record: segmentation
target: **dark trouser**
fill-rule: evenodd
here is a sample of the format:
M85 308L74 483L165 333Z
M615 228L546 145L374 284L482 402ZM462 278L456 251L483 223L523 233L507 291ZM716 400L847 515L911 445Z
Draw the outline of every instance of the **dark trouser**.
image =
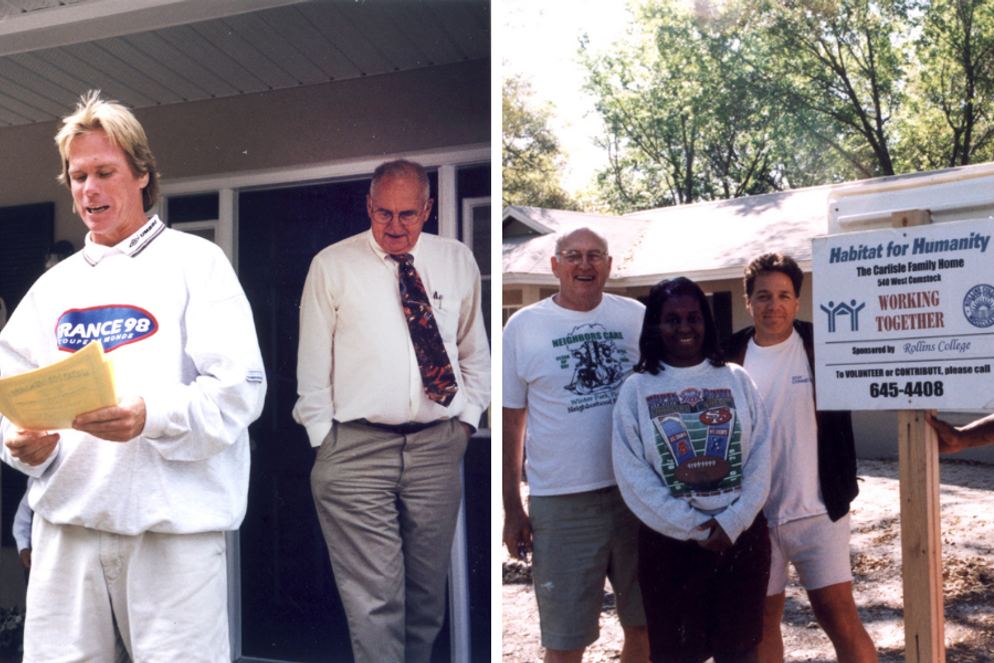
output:
M456 420L449 420L407 436L359 423L337 423L320 448L311 475L312 490L341 598L347 615L356 663L427 662L444 618L446 580L461 495L461 463L467 443L465 430Z
M732 547L719 553L706 551L695 541L681 541L667 537L643 525L639 536L639 577L648 627L651 662L656 663L701 663L714 655L744 653L755 647L762 640L763 612L770 567L770 545L766 520L761 511L750 528L743 532Z

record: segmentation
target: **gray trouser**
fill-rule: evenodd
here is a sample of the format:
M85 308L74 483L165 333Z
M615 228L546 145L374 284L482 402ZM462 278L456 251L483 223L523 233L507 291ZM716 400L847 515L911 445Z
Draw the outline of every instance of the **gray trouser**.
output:
M454 419L413 434L401 435L357 423L336 423L319 449L311 477L312 490L337 584L348 620L356 663L428 662L432 646L444 619L446 578L461 494L461 463L467 442L464 428Z

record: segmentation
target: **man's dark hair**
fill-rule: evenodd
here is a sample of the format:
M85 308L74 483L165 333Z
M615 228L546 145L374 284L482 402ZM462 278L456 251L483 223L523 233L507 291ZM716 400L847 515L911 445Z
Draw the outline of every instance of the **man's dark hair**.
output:
M705 334L702 345L702 351L707 360L714 366L721 366L725 364L720 350L717 327L706 296L698 285L685 277L678 277L673 279L665 280L653 286L647 298L645 315L639 340L640 358L633 370L639 373L649 373L656 376L663 368L663 357L664 353L660 330L661 315L665 302L673 297L687 295L697 298L705 322Z
M751 261L745 269L744 283L747 297L751 297L755 281L758 276L765 273L778 272L785 274L791 280L795 296L799 298L804 276L802 270L791 257L780 253L768 253L760 256Z

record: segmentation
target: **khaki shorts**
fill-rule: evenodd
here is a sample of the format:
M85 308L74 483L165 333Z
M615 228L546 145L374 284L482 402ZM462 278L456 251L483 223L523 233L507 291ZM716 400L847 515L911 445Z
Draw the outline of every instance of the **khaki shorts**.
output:
M614 592L618 616L622 627L645 625L645 618L637 578L639 521L629 512L616 486L587 492L553 496L531 496L528 514L533 531L533 579L539 610L543 647L563 651L581 649L595 642L599 636L599 617L603 606L605 576L609 579Z
M773 596L785 591L788 580L788 564L793 564L799 576L801 585L807 590L813 590L853 580L849 558L850 518L848 514L836 522L832 522L826 513L788 522L769 528L772 552L771 570L767 596Z

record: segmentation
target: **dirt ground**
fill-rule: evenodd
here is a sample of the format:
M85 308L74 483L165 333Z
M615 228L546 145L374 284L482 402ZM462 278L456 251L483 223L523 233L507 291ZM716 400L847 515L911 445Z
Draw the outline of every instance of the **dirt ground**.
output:
M941 464L941 496L942 550L944 582L946 659L948 663L994 663L994 465L944 460ZM878 650L881 663L904 663L904 656L898 463L894 461L859 461L860 495L853 504L851 552L855 596L860 616ZM541 661L543 651L539 643L538 619L529 570L520 561L512 559L506 552L503 564L502 611L503 628L502 653L504 663L527 663ZM787 661L826 662L837 660L832 645L815 621L804 592L795 579L788 588L783 630ZM587 651L585 662L618 661L622 638L608 584L602 614L600 639Z

